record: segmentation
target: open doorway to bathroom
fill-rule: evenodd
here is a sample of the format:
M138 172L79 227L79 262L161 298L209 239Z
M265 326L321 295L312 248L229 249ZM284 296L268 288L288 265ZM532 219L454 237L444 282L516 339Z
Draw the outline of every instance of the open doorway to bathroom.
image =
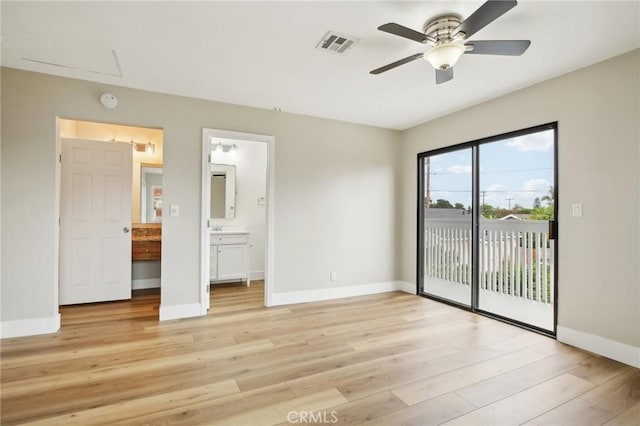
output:
M262 306L269 305L271 265L270 238L272 207L270 200L273 169L270 162L273 152L274 137L209 129L203 129L202 195L202 269L201 273L203 315L210 307L214 312L232 309L238 304Z
M60 219L59 254L59 301L64 326L66 312L71 319L78 310L108 312L111 308L101 302L120 303L135 303L135 297L156 298L157 302L147 314L157 319L160 294L162 202L163 129L140 127L58 118L59 177Z

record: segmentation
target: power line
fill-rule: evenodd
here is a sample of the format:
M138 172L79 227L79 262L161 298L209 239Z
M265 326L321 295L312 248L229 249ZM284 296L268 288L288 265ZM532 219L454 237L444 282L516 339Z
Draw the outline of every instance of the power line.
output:
M548 193L548 190L481 190L481 192L494 193ZM471 193L471 190L464 190L442 189L431 189L430 192L441 192L464 193Z
M553 168L539 168L523 169L501 170L496 170L490 171L481 170L480 175L486 174L507 173L515 173L536 171L549 170L553 170ZM472 171L455 172L441 171L443 172L437 171L433 171L429 173L432 175L470 175Z

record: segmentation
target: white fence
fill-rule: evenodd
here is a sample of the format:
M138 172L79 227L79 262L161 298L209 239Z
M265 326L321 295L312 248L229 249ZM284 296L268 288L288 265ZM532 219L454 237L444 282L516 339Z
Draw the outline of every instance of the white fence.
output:
M554 241L548 239L548 221L502 220L481 220L479 235L479 285L481 289L498 293L548 304L554 303ZM471 223L470 219L425 219L425 267L424 271L425 277L470 286L472 274L472 240Z

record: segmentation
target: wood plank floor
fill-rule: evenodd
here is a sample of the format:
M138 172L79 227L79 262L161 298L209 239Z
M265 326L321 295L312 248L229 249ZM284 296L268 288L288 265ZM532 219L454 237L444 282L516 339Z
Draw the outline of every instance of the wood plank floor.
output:
M399 425L640 425L640 370L559 343L554 340L417 296L398 292L266 309L262 305L263 283L254 281L250 288L239 285L214 286L209 316L158 323L159 294L137 294L131 301L61 307L62 327L57 334L1 340L1 424L22 424L80 425L107 424L267 425L301 423Z

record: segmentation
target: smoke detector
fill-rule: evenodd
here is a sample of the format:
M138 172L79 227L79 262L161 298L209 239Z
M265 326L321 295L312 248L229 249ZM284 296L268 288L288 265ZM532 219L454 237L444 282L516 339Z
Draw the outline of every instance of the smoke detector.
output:
M116 107L118 103L117 97L114 95L109 93L105 93L100 97L100 101L103 106L108 109L112 109Z

